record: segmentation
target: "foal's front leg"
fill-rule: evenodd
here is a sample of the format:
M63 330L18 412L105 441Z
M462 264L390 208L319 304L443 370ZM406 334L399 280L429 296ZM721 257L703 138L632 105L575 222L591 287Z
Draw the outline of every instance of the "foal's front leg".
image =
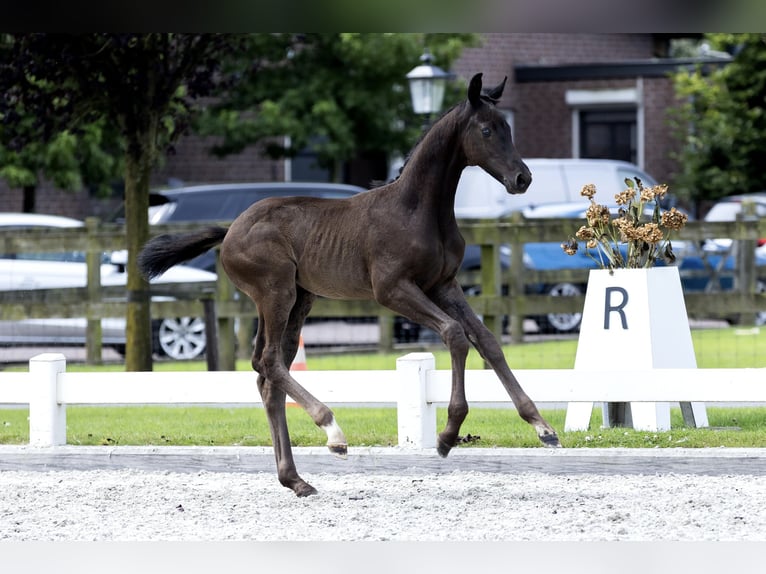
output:
M462 326L440 308L413 283L401 282L393 287L382 289L380 294L375 293L377 301L396 312L437 332L447 347L451 356L452 383L446 427L438 436L437 451L444 458L456 443L461 426L468 414L468 405L465 394L464 381L465 364L470 345Z
M470 341L495 372L511 398L521 418L533 426L540 440L545 446L554 447L561 446L557 435L554 429L540 414L534 402L529 398L508 366L500 344L492 333L477 316L465 299L463 292L457 282L453 283L435 294L434 300L444 311L462 325Z

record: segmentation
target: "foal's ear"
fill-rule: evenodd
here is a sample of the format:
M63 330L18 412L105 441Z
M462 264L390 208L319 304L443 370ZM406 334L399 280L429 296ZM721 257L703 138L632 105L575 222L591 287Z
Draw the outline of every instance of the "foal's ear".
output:
M486 96L494 102L492 103L497 103L502 96L507 79L507 75L502 82L498 85L493 88L487 90Z
M470 82L468 92L468 99L473 107L477 107L481 105L482 74L483 73L478 73L473 76Z

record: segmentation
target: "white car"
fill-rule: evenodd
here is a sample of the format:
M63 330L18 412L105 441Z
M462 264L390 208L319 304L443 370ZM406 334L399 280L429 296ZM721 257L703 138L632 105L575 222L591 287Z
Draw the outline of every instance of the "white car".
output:
M704 220L713 222L724 221L735 221L742 217L744 203L751 203L752 215L758 219L766 219L766 191L746 194L741 194L724 197L714 204L705 216ZM731 248L732 239L718 238L710 241L707 247L711 250L727 250ZM766 238L760 238L757 243L756 252L762 256L766 256Z
M84 252L48 252L38 253L0 254L0 289L4 292L79 287L86 287L87 270ZM0 345L85 345L86 318L52 318L47 319L26 319L19 321L0 321ZM183 317L152 321L154 352L178 360L198 358L205 350L205 331L203 318ZM81 221L61 216L19 213L0 213L0 236L25 228L67 228L84 226ZM127 279L124 267L124 251L113 254L105 253L101 265L101 284L105 286L126 285ZM157 279L154 283L179 283L212 282L216 280L216 274L186 266L176 266ZM125 342L125 318L104 318L102 322L103 344L124 352Z

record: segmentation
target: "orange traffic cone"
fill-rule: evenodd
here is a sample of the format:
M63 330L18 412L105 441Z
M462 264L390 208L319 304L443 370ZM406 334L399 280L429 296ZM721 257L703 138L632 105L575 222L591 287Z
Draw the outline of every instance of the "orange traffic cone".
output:
M290 371L303 371L307 370L306 359L306 355L304 342L301 334L299 340L299 345L298 350L294 359L290 367Z
M307 370L305 348L302 336L300 334L298 351L290 367L290 371L303 371ZM288 396L286 399L286 407L295 407L298 405Z

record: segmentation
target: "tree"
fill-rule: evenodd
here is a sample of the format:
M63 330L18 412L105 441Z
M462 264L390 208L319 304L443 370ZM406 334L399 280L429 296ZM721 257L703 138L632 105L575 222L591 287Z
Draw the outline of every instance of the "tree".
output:
M3 34L0 45L0 114L2 143L9 150L18 151L34 142L51 143L67 132L77 134L96 121L108 121L116 127L125 144L124 166L125 172L126 226L128 245L127 282L128 300L126 318L126 368L131 371L152 369L150 313L148 285L137 269L137 256L148 235L149 179L159 153L187 127L198 99L226 86L225 77L220 74L222 62L232 54L239 54L247 36L216 34L109 34L103 33L69 34Z
M48 179L58 188L75 192L87 188L95 191L99 195L109 195L112 191L111 184L121 178L122 163L120 155L121 141L117 133L103 119L74 131L66 130L55 134L50 141L44 142L31 139L22 147L14 149L0 146L0 178L4 179L11 188L21 188L23 192L23 212L36 212L36 190L42 177Z
M676 92L681 101L675 120L676 129L683 145L678 157L682 169L676 180L676 192L695 201L714 200L724 196L766 189L766 172L761 167L766 164L766 34L745 34L710 34L705 37L712 48L734 54L732 62L710 69L701 65L691 72L683 71L676 74L674 78Z
M403 154L411 148L421 129L423 119L414 117L405 76L418 62L424 48L428 46L440 68L448 69L464 47L478 44L478 37L471 34L331 33L315 33L299 35L261 35L253 45L253 59L275 50L289 56L278 65L262 68L257 76L245 76L237 89L208 109L200 118L198 130L202 135L222 135L222 141L212 149L219 156L240 152L249 145L260 144L265 154L274 158L293 156L307 148L315 153L320 166L329 170L336 181L342 180L341 166L350 159L371 154ZM447 103L457 101L464 89L452 86L445 99Z

